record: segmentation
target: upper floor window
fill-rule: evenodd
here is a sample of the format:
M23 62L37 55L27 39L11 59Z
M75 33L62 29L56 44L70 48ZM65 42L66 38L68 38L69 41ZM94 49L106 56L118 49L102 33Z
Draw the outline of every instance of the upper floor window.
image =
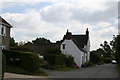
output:
M2 25L0 25L0 35L2 36L6 36L6 26Z
M2 26L1 31L2 36L4 33L4 28Z

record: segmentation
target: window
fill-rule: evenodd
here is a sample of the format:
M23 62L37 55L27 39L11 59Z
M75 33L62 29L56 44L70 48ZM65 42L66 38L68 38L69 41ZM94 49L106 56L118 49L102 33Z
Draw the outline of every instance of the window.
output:
M4 32L4 28L2 26L1 31L2 36Z
M5 36L6 36L6 26L2 25L0 25L0 35Z
M4 44L0 44L0 48L3 49L5 49L5 45Z
M61 48L65 49L65 44L62 44L63 47Z

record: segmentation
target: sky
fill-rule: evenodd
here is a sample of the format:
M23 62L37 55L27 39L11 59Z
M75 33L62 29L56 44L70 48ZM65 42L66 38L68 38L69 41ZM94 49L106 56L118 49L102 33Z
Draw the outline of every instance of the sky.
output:
M105 40L109 42L110 41L112 40L113 36L114 35L118 34L118 2L117 0L113 1L111 0L107 1L101 0L70 0L72 1L66 0L43 0L45 1L39 0L28 0L30 1L24 0L2 0L4 1L0 2L0 13L3 18L10 23L13 27L11 30L11 35L17 42L24 41L30 41L34 40L38 37L43 37L48 39L53 42L63 39L63 37L66 33L67 29L74 35L76 35L85 34L86 28L88 28L90 36L90 38L91 50L95 50L99 48L101 43L103 43Z

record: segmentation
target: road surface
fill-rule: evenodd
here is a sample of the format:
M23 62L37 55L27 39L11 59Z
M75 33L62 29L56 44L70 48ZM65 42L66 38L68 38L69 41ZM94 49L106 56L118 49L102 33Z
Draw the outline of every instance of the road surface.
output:
M56 71L46 70L49 74L49 76L47 77L52 78L118 78L118 74L116 69L116 65L114 64L105 64L103 65L98 65L94 67L83 68L76 70L68 71L64 72L60 72Z
M48 79L45 79L45 80L53 78L118 78L118 74L116 70L116 65L114 64L104 64L102 65L98 65L94 67L83 68L77 69L79 70L74 70L62 72L55 71L51 70L43 69L44 70L47 72L48 72L49 76L45 77L39 77L41 76L37 77L39 76L34 77L36 76L32 77L23 75L11 75L9 72L8 76L6 73L5 78L4 80L18 80L16 79L7 79L10 78L26 78L24 79L20 79L23 80L40 80L37 78L43 78L41 79L46 78ZM26 79L28 78L35 78L33 79Z

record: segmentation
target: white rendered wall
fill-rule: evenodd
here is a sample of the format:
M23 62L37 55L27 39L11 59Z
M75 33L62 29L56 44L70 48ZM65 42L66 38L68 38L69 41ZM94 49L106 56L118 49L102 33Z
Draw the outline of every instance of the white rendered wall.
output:
M64 41L61 45L61 52L65 54L69 54L73 56L74 58L75 63L79 66L81 67L82 61L82 57L84 56L84 52L80 51L80 50L75 44L72 40L64 40ZM64 50L62 44L65 44L65 48Z
M87 59L88 62L90 59L90 40L88 38L87 46L84 46L84 49L88 52L86 53Z

